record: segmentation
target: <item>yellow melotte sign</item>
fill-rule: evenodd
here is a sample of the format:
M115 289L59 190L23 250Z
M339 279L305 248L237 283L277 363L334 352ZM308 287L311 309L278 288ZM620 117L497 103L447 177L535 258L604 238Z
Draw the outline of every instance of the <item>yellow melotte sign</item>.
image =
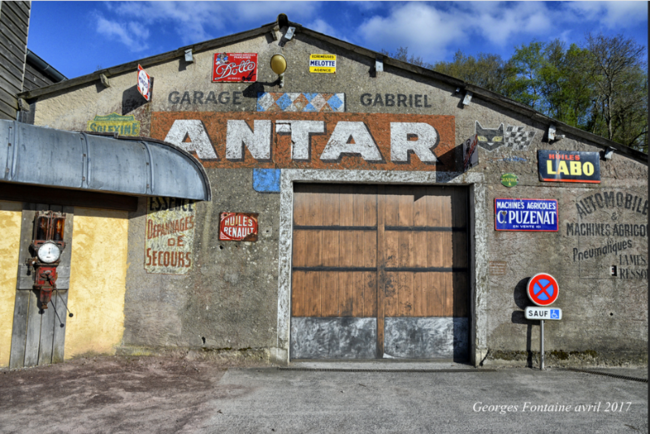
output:
M311 54L309 64L310 73L336 73L336 55L324 54Z

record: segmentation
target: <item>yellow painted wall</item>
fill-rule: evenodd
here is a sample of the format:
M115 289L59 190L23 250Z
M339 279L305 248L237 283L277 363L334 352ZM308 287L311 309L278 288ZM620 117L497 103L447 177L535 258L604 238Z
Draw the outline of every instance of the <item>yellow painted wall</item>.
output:
M19 251L22 210L22 203L15 202L0 201L0 320L0 367L5 367L9 365L13 319L16 290L17 270Z
M124 303L126 286L128 227L128 213L124 211L115 211L75 207L68 306L74 317L67 319L64 354L66 359L88 352L105 353L114 354L116 346L120 344L124 330Z

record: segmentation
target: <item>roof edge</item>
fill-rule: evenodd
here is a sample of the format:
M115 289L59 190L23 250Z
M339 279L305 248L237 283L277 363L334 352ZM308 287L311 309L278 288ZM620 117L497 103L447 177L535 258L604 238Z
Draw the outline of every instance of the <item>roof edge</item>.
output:
M523 104L515 101L497 93L472 84L463 80L446 75L433 70L421 67L389 57L381 53L361 47L309 29L297 23L290 23L305 34L320 39L324 39L329 43L371 58L381 58L385 64L417 74L422 75L471 92L485 100L528 117L532 120L542 123L547 127L554 125L557 131L570 134L589 141L605 149L611 146L623 154L638 161L648 167L648 155L624 145L554 119Z
M67 77L47 62L37 55L31 50L27 49L26 62L35 67L37 70L51 79L56 83L67 80Z
M383 54L312 30L294 22L287 22L300 32L339 47L373 59L381 58L385 64L407 71L427 77L467 91L471 91L475 96L528 117L547 126L554 125L563 132L591 142L604 148L612 147L621 153L643 164L648 166L648 154L639 151L589 132L551 118L525 105L488 90L456 78L389 57ZM186 50L191 49L196 53L210 50L217 47L238 42L265 34L278 28L280 24L276 21L254 29L203 42L182 47L175 50L113 67L96 71L90 74L18 94L18 97L28 100L47 95L66 89L100 80L100 75L113 76L129 72L134 72L139 64L145 67L156 65L177 58L181 58Z
M115 66L95 71L95 72L29 91L25 92L19 93L17 97L29 100L54 93L60 91L101 80L100 76L103 75L109 77L137 71L137 66L140 65L144 68L152 66L175 59L180 59L184 56L185 50L192 49L194 53L207 51L217 47L238 42L268 33L273 30L276 25L276 22L264 25L259 28L203 42L182 47L175 50L156 55Z
M171 143L165 141L144 136L127 136L111 133L100 132L78 131L79 133L97 136L109 137L121 140L156 143L164 145L175 150L186 157L189 162L196 167L204 182L206 197L206 201L212 201L212 190L210 180L204 167L197 158L187 151Z

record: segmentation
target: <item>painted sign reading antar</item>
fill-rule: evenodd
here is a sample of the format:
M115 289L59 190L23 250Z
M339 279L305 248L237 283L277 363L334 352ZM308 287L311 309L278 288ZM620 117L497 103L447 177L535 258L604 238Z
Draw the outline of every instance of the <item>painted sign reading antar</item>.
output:
M559 286L555 278L549 274L543 273L539 273L529 279L527 286L527 295L532 302L538 306L544 307L549 306L555 302L559 294Z
M255 82L257 78L257 53L215 53L212 74L212 82Z
M600 183L600 156L598 152L551 151L549 150L538 150L538 164L540 181L567 182Z
M258 214L254 213L245 213L223 212L220 215L220 223L219 240L224 241L257 241L258 237Z
M454 116L341 113L246 113L182 112L155 112L152 118L152 137L164 140L190 152L194 152L207 168L299 168L377 170L440 170L451 171L462 170L462 160L456 161Z
M495 201L495 230L500 231L558 231L558 207L557 200L553 199L511 199L497 198Z

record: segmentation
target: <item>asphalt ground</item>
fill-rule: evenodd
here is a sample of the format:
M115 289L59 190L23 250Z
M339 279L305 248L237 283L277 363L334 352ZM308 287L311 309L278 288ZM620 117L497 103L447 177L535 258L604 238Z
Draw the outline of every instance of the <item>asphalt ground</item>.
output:
M648 383L555 368L541 372L533 369L459 370L352 372L317 370L288 370L260 365L241 368L212 362L158 357L119 358L115 357L95 357L75 360L65 364L12 371L0 370L0 432L7 433L92 433L169 432L225 433L465 433L469 432L486 433L648 433ZM599 369L600 372L647 379L647 369Z

